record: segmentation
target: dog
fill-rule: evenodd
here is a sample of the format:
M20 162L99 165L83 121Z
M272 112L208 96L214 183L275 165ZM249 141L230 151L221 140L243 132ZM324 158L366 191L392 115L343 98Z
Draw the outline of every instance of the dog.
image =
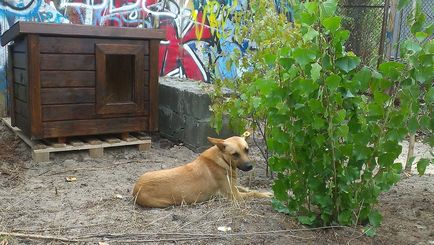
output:
M222 195L233 201L239 201L248 198L269 198L273 196L268 192L251 191L244 187L236 186L237 176L236 168L245 171L251 171L253 167L248 157L249 149L248 145L244 137L233 136L224 140L215 138L208 137L208 140L213 146L205 151L190 163L174 168L144 173L138 180L133 189L133 196L136 203L141 206L155 208L164 208L169 206L198 203L206 201L218 195Z

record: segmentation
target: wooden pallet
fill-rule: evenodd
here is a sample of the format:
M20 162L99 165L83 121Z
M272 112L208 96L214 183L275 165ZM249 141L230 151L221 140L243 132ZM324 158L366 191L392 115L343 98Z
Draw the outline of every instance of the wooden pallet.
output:
M33 140L28 137L18 128L12 126L10 118L1 118L5 125L9 128L31 148L33 161L38 162L45 162L49 161L50 153L57 152L75 151L82 150L89 150L90 157L95 158L99 158L103 156L104 152L104 148L126 146L137 145L140 151L145 151L150 149L151 143L150 137L142 133L132 133L127 136L124 133L121 138L114 135L106 135L90 136L74 137L68 138L65 143L59 143L55 141L45 140Z

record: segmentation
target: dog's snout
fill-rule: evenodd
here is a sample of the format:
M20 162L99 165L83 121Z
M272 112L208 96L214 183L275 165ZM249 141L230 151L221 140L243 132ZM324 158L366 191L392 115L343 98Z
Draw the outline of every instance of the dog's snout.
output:
M238 164L238 169L242 170L243 171L249 171L253 169L253 165L250 163L244 163L239 165Z

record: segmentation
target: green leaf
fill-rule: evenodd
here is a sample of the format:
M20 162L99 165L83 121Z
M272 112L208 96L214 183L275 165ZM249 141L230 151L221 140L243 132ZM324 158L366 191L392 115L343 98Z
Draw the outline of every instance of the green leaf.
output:
M297 79L297 80L292 83L294 83L294 87L298 89L299 92L300 90L301 95L306 96L308 95L317 89L318 89L319 85L314 81L310 79Z
M344 121L346 114L346 110L344 109L340 109L342 110L337 111L335 117L333 118L333 122L337 124L342 123L340 122Z
M290 69L293 64L294 64L294 60L290 58L283 57L279 59L279 64L283 66L282 67L286 69Z
M372 116L382 116L384 112L384 108L380 105L375 103L372 103L368 105L369 115Z
M315 81L319 79L320 78L320 74L322 67L317 63L313 63L311 66L311 77L313 81Z
M370 227L366 227L364 230L364 233L369 237L374 237L376 234L376 228L371 226L368 226Z
M302 14L301 12L300 18L300 22L305 24L308 25L312 25L316 22L318 18L313 14L307 12L303 12Z
M303 35L303 39L305 42L310 41L317 37L319 34L320 33L311 27L308 27L308 31Z
M410 15L409 17L414 17L414 19L412 19L412 23L410 24L411 28L410 29L412 34L414 34L423 30L424 23L426 22L426 17L424 13L422 11L421 6L419 1L416 2L416 7L415 16Z
M421 159L417 162L417 170L419 175L421 176L425 173L426 169L430 163L430 159L423 158Z
M371 72L368 67L364 67L354 75L353 79L357 81L359 85L360 90L362 90L363 91L368 89L369 87L369 81L371 80L372 76Z
M318 6L318 2L312 1L313 2L308 2L304 4L305 7L308 13L315 14L317 14Z
M288 188L288 180L284 178L280 178L276 180L275 181L272 187L274 194L275 198L279 200L284 201L288 200L288 196L287 192Z
M424 100L425 98L425 102L429 104L434 103L434 87L431 87L426 94Z
M314 99L310 99L308 103L308 105L313 112L318 113L322 112L324 109L324 108L319 100Z
M314 214L313 214L309 216L298 216L298 221L303 224L306 225L311 225L315 222L316 218Z
M425 115L424 115L420 118L419 123L421 128L426 130L430 128L430 120L429 116Z
M293 56L296 62L302 66L302 67L311 62L315 60L316 56L316 55L314 51L310 49L300 48L296 48L293 53Z
M344 211L340 213L339 212L338 218L338 222L341 224L346 225L350 225L352 220L352 215L350 211L348 210L346 210Z
M348 135L349 131L349 127L346 125L342 125L338 127L336 131L336 136L341 137L345 139Z
M334 46L336 50L340 50L345 43L348 39L350 35L350 32L347 30L339 30L334 34L333 43L333 48Z
M400 47L402 53L412 55L422 50L421 46L417 43L411 40L407 40L403 42Z
M337 16L332 16L334 17L329 17L324 19L322 22L322 24L326 30L332 32L330 33L334 33L340 28L341 22L341 17Z
M332 74L326 78L326 86L332 91L339 87L339 85L341 81L341 77L335 74Z
M407 126L410 133L415 133L419 127L419 124L416 117L411 117L408 122Z
M278 200L273 198L271 204L272 202L272 207L278 212L286 214L291 214L291 213L287 206L285 206L282 202Z
M312 121L312 126L313 128L318 130L324 127L324 126L326 122L325 120L319 117L315 116L313 122Z
M398 10L400 10L404 8L406 6L407 6L410 1L411 0L399 0L398 6Z
M252 104L254 109L258 109L262 102L261 103L261 98L256 96L252 98Z
M420 42L423 42L428 36L428 34L424 32L417 32L415 35L416 39Z
M336 65L343 71L347 73L355 69L360 63L360 58L359 58L355 56L345 56L336 60Z
M382 105L387 101L389 100L390 96L387 94L383 92L379 91L375 91L374 94L374 101L380 105Z
M267 53L264 58L265 58L265 61L267 65L273 65L275 64L276 56L270 53Z
M379 65L379 69L382 74L393 79L397 79L403 71L404 69L404 65L400 63L392 61L388 61L390 62L386 62Z
M320 5L320 17L322 18L331 17L329 16L334 16L337 8L337 1L335 0L328 0L324 2Z
M369 214L369 216L368 216L370 224L374 227L379 227L381 223L382 219L382 215L380 214L378 210L373 209Z
M261 93L268 94L276 87L276 85L274 81L269 79L259 78L254 83L261 92Z

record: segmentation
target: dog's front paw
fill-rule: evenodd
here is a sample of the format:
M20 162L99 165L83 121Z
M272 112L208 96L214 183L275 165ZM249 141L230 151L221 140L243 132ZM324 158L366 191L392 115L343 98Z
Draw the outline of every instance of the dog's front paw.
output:
M271 198L275 195L271 192L262 192L261 194L263 198Z

